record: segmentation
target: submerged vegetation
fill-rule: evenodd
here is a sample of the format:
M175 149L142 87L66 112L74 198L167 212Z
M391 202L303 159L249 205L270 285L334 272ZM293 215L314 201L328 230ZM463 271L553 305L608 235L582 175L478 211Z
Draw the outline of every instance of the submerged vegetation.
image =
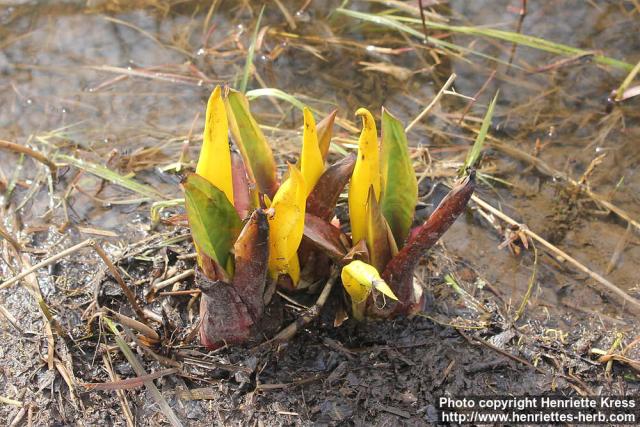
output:
M358 0L318 2L279 0L273 2L148 0L34 3L4 7L0 12L0 100L0 266L0 360L0 417L9 423L110 425L325 424L434 424L438 395L638 395L640 290L638 282L640 211L637 140L640 136L638 33L640 9L635 1L582 2Z

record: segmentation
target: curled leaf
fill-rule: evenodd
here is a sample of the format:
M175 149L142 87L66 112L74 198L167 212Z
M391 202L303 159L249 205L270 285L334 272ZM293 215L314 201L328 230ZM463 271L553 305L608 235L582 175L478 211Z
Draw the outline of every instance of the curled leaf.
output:
M414 289L413 277L414 271L420 259L439 239L451 226L465 209L475 188L475 174L473 171L451 190L425 222L413 235L402 249L388 264L383 272L382 276L390 285L401 301L395 309L395 314L412 314L420 309L422 295Z
M231 152L232 175L234 198L234 205L240 217L245 218L251 210L253 208L257 207L257 202L254 202L246 170L240 154L236 152Z
M290 274L295 285L299 279L299 268L297 256L297 251L302 238L304 227L306 191L304 178L299 170L294 165L289 165L289 176L280 187L274 197L270 208L273 212L269 219L269 271L272 278L276 278L281 274Z
M356 160L355 154L350 154L328 167L320 177L313 190L310 194L307 200L307 211L312 214L329 222L333 217L336 204L340 195L352 174Z
M372 186L369 190L369 195L367 208L366 241L369 252L370 262L375 268L382 271L393 255L397 254L397 247L386 220L383 216L380 208L373 192Z
M183 184L185 196L185 204L190 227L194 241L199 252L201 251L222 267L227 267L229 259L229 253L241 230L241 221L234 207L223 192L214 186L207 180L197 174L190 174Z
M232 170L230 152L228 138L228 121L224 103L222 99L220 86L216 86L210 97L207 105L205 126L203 138L203 143L196 169L196 173L206 179L214 186L224 192L230 202L234 204L234 197L232 179Z
M351 298L353 314L356 319L361 321L364 311L364 305L373 288L390 298L394 300L398 299L388 285L380 276L378 270L374 267L356 259L344 267L341 274L342 282L345 289Z
M411 227L418 198L418 184L408 151L408 143L402 123L383 108L382 115L382 139L381 162L381 175L383 188L380 203L381 210L390 227L398 247L402 247Z
M235 264L235 272L232 282L234 288L238 291L254 319L259 319L264 308L264 302L263 297L265 288L268 266L269 244L268 246L269 230L267 215L262 209L257 209L253 213L234 244Z
M252 215L240 234L234 246L236 270L232 282L209 280L197 271L196 282L202 291L200 307L201 322L200 327L200 335L203 345L211 349L217 348L224 344L237 344L244 343L261 329L264 323L265 305L264 295L265 291L269 248L268 244L269 228L266 213L258 208Z
M272 151L267 142L258 124L251 114L248 101L242 93L230 89L225 105L228 114L230 130L241 153L249 178L256 183L259 191L273 197L278 187L276 177L276 166Z
M330 146L331 139L333 134L333 125L337 114L337 110L333 110L331 113L317 124L318 143L322 155L323 161L326 161L327 156Z
M307 195L312 191L318 180L324 171L324 161L318 143L318 138L315 121L312 112L305 106L303 111L304 117L303 142L301 158L301 171L305 181Z
M366 212L368 200L369 188L373 187L374 195L379 201L381 184L380 180L379 149L377 139L377 131L374 118L368 110L361 108L356 111L356 115L362 117L363 127L359 140L357 159L350 183L348 201L352 235L353 242L356 243L366 238L367 216Z
M305 240L316 249L322 252L335 261L343 259L347 253L347 248L350 244L349 238L329 222L308 213L305 215L304 234Z

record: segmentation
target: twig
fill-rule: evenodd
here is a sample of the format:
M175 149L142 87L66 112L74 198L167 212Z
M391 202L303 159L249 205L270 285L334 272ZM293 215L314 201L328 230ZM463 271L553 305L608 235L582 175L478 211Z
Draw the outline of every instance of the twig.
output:
M291 14L281 2L280 0L274 0L277 6L280 10L288 24L292 30L296 30L297 26L295 21Z
M0 285L0 290L5 289L16 283L27 276L40 268L45 267L54 263L60 259L72 254L85 247L91 247L95 250L105 263L112 274L122 289L137 315L142 322L147 324L147 319L137 302L133 293L124 281L118 270L95 239L89 239L64 250L34 265L17 275L1 284Z
M18 407L20 407L20 408L24 406L24 403L20 401L12 399L2 396L0 396L0 403L11 405Z
M413 127L425 117L441 98L444 94L449 88L457 77L455 73L452 73L439 91L434 98L420 114L405 128L405 132L409 132Z
M16 283L28 275L43 267L49 266L54 263L60 259L65 257L76 252L81 249L87 247L91 245L92 239L88 239L76 245L66 249L42 261L23 271L17 275L12 278L5 281L4 283L0 284L0 290L5 289Z
M474 336L468 335L456 328L456 331L464 337L467 341L471 343L475 341L488 348L506 357L529 367L539 373L545 375L549 373L543 369L534 365L527 360L514 355L507 351L501 349L483 339ZM577 378L566 375L560 372L556 372L557 375L567 380L575 385L579 385L582 389L583 393L587 394L591 394L593 393L585 383Z
M333 267L329 280L325 284L315 304L304 312L297 320L282 330L273 338L258 346L257 348L263 348L270 345L282 343L291 339L300 328L309 323L318 316L339 276L337 267Z
M496 70L494 69L486 80L477 92L473 95L473 99L469 101L463 111L462 111L460 119L458 120L458 124L462 123L466 115L476 101L480 96L486 89L491 81L492 81L496 74Z
M4 140L0 140L0 148L6 149L26 155L46 165L50 170L53 176L55 177L57 171L57 167L55 163L48 159L45 155L26 146Z
M135 353L131 350L122 337L120 332L112 321L106 317L102 317L113 333L117 344L137 375L142 378L148 374L139 360ZM152 380L145 380L144 383L152 397L156 402L167 419L172 426L177 427L183 425L160 392L155 385ZM122 327L126 330L126 326Z
M4 238L16 251L18 253L22 252L22 249L18 241L0 224L0 237Z
M116 393L120 401L126 422L128 427L135 427L134 417L132 413L127 399L126 394L123 390L116 390ZM119 381L120 379L117 373L113 370L113 366L111 361L111 357L109 352L104 352L103 357L103 362L111 380L112 381Z
M105 263L113 276L121 288L136 314L143 323L148 326L146 316L137 302L134 294L124 281L118 270L96 240L90 239L89 244L95 250Z
M585 273L590 277L598 282L608 290L614 293L620 297L632 307L635 314L640 313L640 302L626 293L621 289L597 273L593 271L565 252L555 246L537 234L526 227L521 227L521 230L529 237L540 243L553 253L567 261L581 271ZM477 204L509 224L520 227L519 223L481 199L477 195L472 195L471 199Z
M80 383L81 386L88 390L124 390L142 387L146 381L152 380L179 372L178 368L167 368L169 369L164 369L148 374L122 380L117 380L109 382L95 383Z
M521 317L530 298L536 281L537 276L538 256L538 252L535 244L532 244L533 248L534 257L533 268L528 284L527 290L521 302L519 307L516 312L514 319L516 321Z
M179 281L189 277L193 276L195 271L194 269L189 269L173 277L163 281L157 283L152 285L152 290L157 291L162 289Z
M581 184L573 179L567 174L551 167L541 159L503 142L493 137L488 136L489 143L494 148L518 160L526 162L534 166L540 172L548 176L561 179L576 187L594 201L599 204L630 224L639 231L640 229L640 222L634 219L625 211L606 200L604 196L594 193L585 185Z

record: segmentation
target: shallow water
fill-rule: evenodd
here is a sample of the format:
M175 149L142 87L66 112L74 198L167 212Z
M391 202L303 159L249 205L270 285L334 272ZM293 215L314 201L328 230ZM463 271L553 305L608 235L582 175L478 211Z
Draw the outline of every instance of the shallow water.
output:
M206 97L215 83L238 83L258 11L238 2L223 1L207 25L207 8L194 2L137 2L139 7L122 10L116 2L78 2L20 3L0 9L0 126L2 139L28 144L52 156L58 151L110 167L124 175L135 172L135 180L151 185L168 198L180 197L179 176L162 170L179 159L187 140L191 160L197 153ZM269 26L256 52L255 67L264 86L282 89L324 113L337 106L340 117L353 122L355 108L363 106L377 112L382 104L407 123L420 113L451 73L456 73L455 91L472 97L495 69L496 74L464 121L476 128L492 95L501 90L491 135L523 153L534 154L538 140L540 160L577 181L595 157L607 154L589 177L589 187L638 220L640 212L637 142L640 137L637 99L606 113L606 99L627 72L584 59L559 64L563 57L517 46L511 67L475 57L434 56L418 39L334 13L340 1L316 2L302 13L297 13L304 1L283 1L298 26L292 30L275 4L267 6L261 27ZM617 246L620 258L607 278L638 297L640 252L637 229L620 245L628 224L600 208L583 195L572 195L565 180L551 177L500 151L488 150L485 160L486 172L509 184L483 185L479 195L548 239L595 271L604 273ZM117 233L112 243L137 241L148 233L149 203L112 203L141 197L112 184L100 189L100 181L88 173L76 176L76 168L62 168L53 196L48 193L45 169L25 158L15 191L9 198L11 209L25 202L15 218L8 214L4 225L36 245L49 245L60 236L56 230L69 216L71 241L87 237L76 226ZM633 64L640 59L640 13L631 2L530 2L521 32L596 52ZM471 265L509 301L519 301L531 274L532 254L517 257L498 247L501 237L486 220L477 215L459 221L443 241L451 256ZM427 148L436 165L444 161L461 162L474 136L457 123L467 101L447 94L429 116L409 133L410 143ZM517 29L519 1L455 1L435 9L457 24L488 26L509 30ZM266 130L284 161L298 149L301 114L288 104L263 98L252 103L260 121L292 132ZM544 254L536 301L544 305L556 305L561 294L586 280L571 267ZM453 34L448 40L507 61L513 53L510 43ZM18 156L4 151L0 155L0 182L8 185L15 173ZM373 13L385 8L379 3L357 1L344 7ZM403 67L392 75L364 69L363 62ZM578 302L596 310L615 311L601 306L605 300L595 293L591 300ZM66 214L59 202L73 181ZM435 176L454 173L454 168L436 167ZM557 68L535 73L530 71L556 63ZM340 138L354 137L344 129L338 130ZM29 192L34 181L40 186L34 195ZM262 87L253 77L248 88ZM429 34L439 38L446 33L434 30Z

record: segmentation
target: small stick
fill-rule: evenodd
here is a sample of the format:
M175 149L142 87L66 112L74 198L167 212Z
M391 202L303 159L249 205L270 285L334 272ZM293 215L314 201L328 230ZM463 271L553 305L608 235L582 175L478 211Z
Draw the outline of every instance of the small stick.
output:
M2 396L0 396L0 403L11 405L15 406L20 408L24 406L24 403L20 401L12 399Z
M153 380L164 376L174 374L180 371L176 368L167 368L169 369L164 369L151 373L132 378L121 380L117 380L109 382L95 383L81 383L80 385L87 390L125 390L137 388L144 386L145 381Z
M57 167L55 163L45 157L45 155L26 146L4 140L0 140L0 148L2 148L19 153L26 155L46 165L50 170L53 176L55 177L57 171Z
M91 245L92 239L88 239L76 245L66 249L36 264L24 271L10 279L6 280L4 283L0 284L0 290L5 289L16 283L28 275L34 272L40 268L48 266L54 263L60 259L65 257L76 252L81 249Z
M146 316L137 302L134 294L124 281L118 270L96 240L91 239L89 243L103 260L121 288L136 314L143 323L148 326Z
M324 286L315 304L304 312L297 320L282 330L273 338L258 346L257 348L262 348L274 344L278 344L286 341L292 338L299 329L309 323L318 316L339 276L337 267L333 267L330 277Z
M22 249L18 241L0 224L0 237L4 238L18 253L22 252Z
M469 101L463 111L459 120L458 119L458 124L461 124L466 116L466 115L471 108L479 97L485 90L496 75L496 70L494 69L486 80L477 92L473 95L473 99Z
M153 291L157 291L175 283L184 279L190 277L194 275L195 271L194 269L189 269L173 277L163 281L157 283L152 286Z
M440 99L453 83L456 77L457 77L455 73L452 73L448 79L434 98L420 114L405 128L405 132L409 132L415 125L425 117Z
M552 252L566 260L570 263L593 279L602 284L605 288L619 296L631 306L636 315L640 310L640 302L606 279L599 274L591 270L581 263L534 232L525 227L521 227L519 223L495 208L475 195L471 195L471 199L480 206L509 224L520 227L523 232L529 237L540 243Z
M164 296L171 296L190 295L195 296L201 294L201 290L199 289L187 289L185 290L171 291L161 292L160 291L159 296L163 297Z
M89 239L64 250L36 264L10 279L0 285L0 290L5 289L9 287L40 268L50 265L63 258L81 249L89 246L93 248L103 260L114 277L122 289L137 315L143 323L147 324L147 319L137 302L133 293L126 284L119 272L108 256L95 239Z

